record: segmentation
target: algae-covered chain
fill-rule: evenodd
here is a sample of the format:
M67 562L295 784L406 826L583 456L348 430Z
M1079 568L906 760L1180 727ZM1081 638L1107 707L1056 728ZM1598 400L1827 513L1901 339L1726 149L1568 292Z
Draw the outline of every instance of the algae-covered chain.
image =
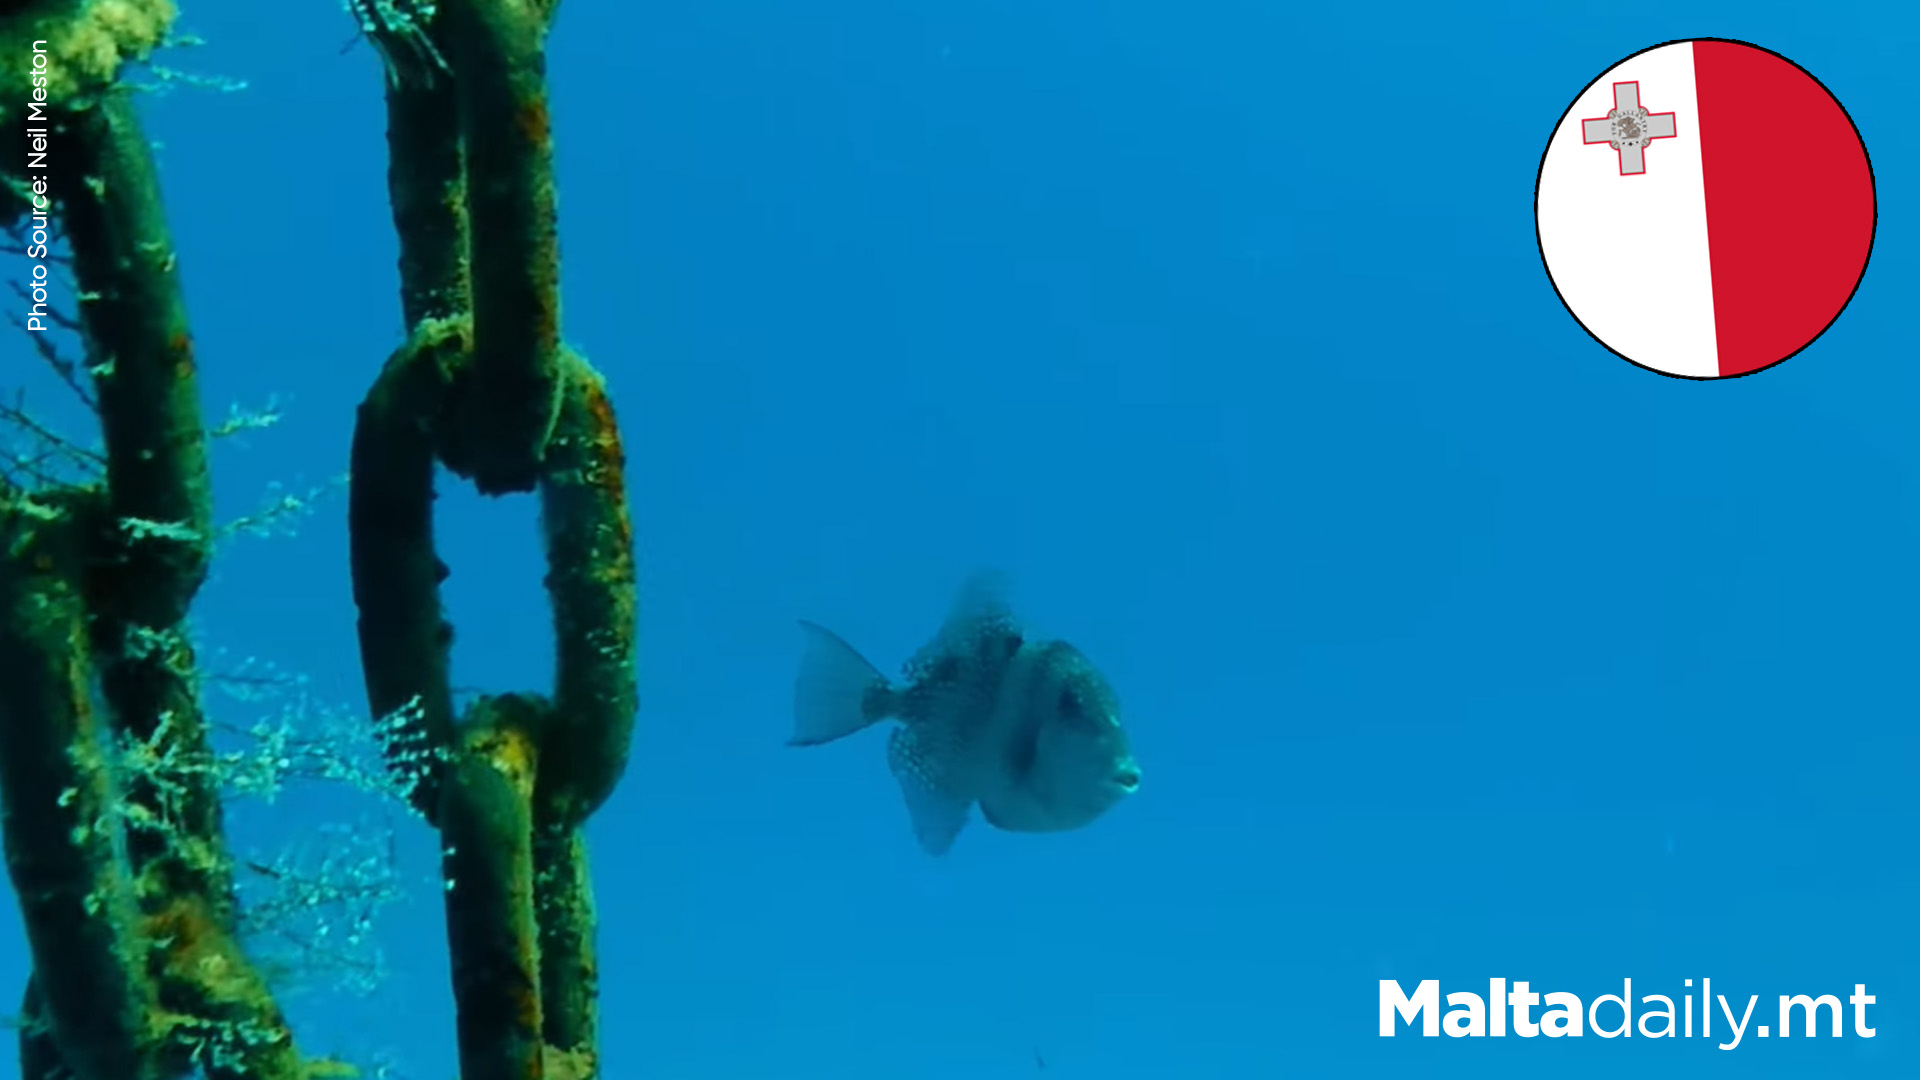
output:
M469 1080L509 1080L546 1073L584 1079L597 1074L595 925L582 828L626 770L637 699L634 669L636 598L633 544L618 426L600 374L561 341L556 203L543 45L552 4L510 0L452 0L435 8L357 0L352 5L388 65L389 197L400 242L400 294L410 335L384 368L360 409L353 440L349 530L362 662L371 709L379 716L407 707L417 719L409 745L388 755L423 816L440 829L462 1076ZM451 571L435 553L432 506L436 461L491 496L531 490L540 500L557 657L552 693L483 696L456 719L447 675L453 630L444 618L439 588ZM415 78L444 65L451 79Z
M559 338L558 248L543 46L553 0L348 0L347 8L388 66L389 175L408 334L358 411L350 499L353 583L368 696L388 741L389 766L444 839L448 929L464 1080L597 1075L595 925L581 828L624 773L636 707L634 558L619 431L601 377ZM5 798L7 854L36 966L22 1009L21 1072L29 1080L154 1080L198 1069L216 1080L314 1080L329 1064L301 1056L262 973L239 948L219 798L191 770L115 793L99 751L107 735L138 740L159 762L205 760L209 752L185 618L211 552L210 497L194 355L151 149L118 72L168 38L173 0L40 0L0 11L4 55L65 57L44 86L0 59L0 129L21 125L20 101L47 102L72 168L55 194L73 258L106 448L103 481L29 496L0 485L0 796ZM433 551L432 482L436 460L491 494L538 492L558 655L552 693L486 696L456 719L446 679L451 636L437 593L449 571ZM154 846L147 830L123 831L124 852L101 827L113 798L136 804L171 842Z

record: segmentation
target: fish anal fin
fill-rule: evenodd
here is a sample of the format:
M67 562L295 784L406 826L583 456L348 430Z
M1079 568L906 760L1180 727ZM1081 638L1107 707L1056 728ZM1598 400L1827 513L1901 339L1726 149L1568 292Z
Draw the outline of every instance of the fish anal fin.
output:
M901 789L915 835L923 849L933 856L945 855L967 822L971 801L952 792L935 764L939 759L920 746L916 734L924 728L902 727L894 731L888 742L888 764Z

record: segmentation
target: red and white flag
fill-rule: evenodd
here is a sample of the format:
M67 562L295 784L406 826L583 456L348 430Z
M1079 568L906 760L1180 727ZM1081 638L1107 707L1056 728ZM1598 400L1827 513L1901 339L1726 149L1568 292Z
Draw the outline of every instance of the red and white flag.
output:
M1870 164L1858 132L1839 102L1810 74L1777 54L1745 43L1696 39L1662 45L1625 59L1585 88L1561 119L1542 159L1536 190L1536 222L1542 259L1562 301L1585 329L1609 349L1638 365L1683 378L1715 378L1750 374L1794 355L1823 333L1849 302L1865 270L1874 236L1877 208Z

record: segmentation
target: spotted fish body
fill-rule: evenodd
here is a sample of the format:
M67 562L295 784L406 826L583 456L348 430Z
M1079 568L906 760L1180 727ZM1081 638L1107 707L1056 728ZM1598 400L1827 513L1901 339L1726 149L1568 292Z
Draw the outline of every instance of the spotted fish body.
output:
M887 743L888 764L902 791L918 841L930 854L945 854L977 804L988 824L1012 832L1066 831L1086 825L1137 789L1140 777L1110 684L1077 648L1063 641L1030 641L1007 607L996 579L982 577L968 583L939 633L905 666L904 680L896 685L836 634L804 621L808 647L795 686L795 746L821 745L889 719L898 722Z

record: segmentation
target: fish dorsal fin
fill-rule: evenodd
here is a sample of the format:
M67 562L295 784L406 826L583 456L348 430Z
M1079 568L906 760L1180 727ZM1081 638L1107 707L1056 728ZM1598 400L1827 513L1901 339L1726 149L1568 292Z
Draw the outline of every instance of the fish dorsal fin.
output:
M967 822L970 800L954 793L942 768L953 760L951 753L939 746L924 744L932 735L927 727L901 727L895 729L888 741L888 765L900 786L915 835L923 849L933 856L945 855Z
M979 572L968 578L958 593L940 630L906 665L909 680L939 682L941 672L952 668L952 663L996 666L1011 658L1022 642L1022 632L1008 604L1007 578L996 572Z
M1003 572L982 569L970 575L963 583L953 601L943 628L943 635L972 633L982 626L1004 626L1011 631L1015 622L1008 597L1011 591L1010 579Z

